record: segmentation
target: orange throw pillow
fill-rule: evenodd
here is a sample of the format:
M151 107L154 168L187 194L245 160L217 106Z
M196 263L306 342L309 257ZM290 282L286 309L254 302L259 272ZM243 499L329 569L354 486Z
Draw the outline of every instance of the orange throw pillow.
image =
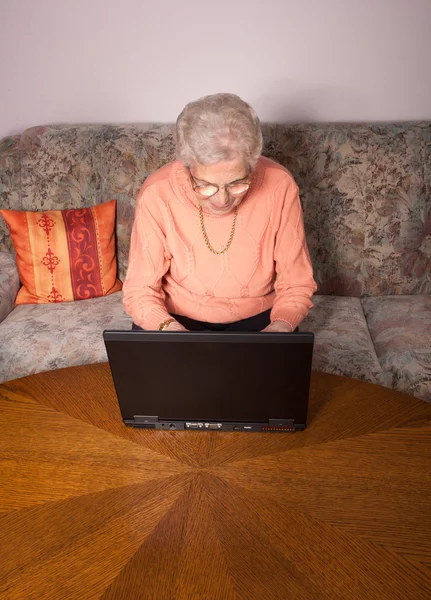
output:
M16 253L16 262L23 287L19 290L15 304L52 303L73 301L104 296L121 290L123 284L116 278L117 268L114 231L116 208L116 200L111 201L88 208L33 212L6 210L0 211L8 227Z

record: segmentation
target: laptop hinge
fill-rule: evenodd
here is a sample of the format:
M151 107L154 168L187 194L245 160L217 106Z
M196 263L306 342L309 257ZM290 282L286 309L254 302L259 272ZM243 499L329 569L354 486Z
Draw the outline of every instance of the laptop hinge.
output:
M269 419L269 426L272 427L288 427L290 428L294 427L294 420L292 419Z
M146 423L150 424L153 423L158 423L158 419L159 420L157 416L150 416L134 415L133 419L135 423L145 424Z

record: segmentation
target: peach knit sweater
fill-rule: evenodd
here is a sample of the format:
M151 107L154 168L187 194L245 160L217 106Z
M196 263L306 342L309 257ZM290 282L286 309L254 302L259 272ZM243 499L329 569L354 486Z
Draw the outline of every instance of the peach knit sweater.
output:
M228 323L251 317L272 307L271 321L281 320L289 323L293 329L302 321L312 307L311 298L316 288L304 233L302 212L297 185L289 172L279 164L261 156L254 171L250 190L239 206L235 232L231 246L224 254L216 255L208 249L202 233L196 199L186 170L179 161L169 163L148 177L139 193L132 233L128 269L124 287L124 307L136 324L147 330L154 330L173 313L207 322ZM223 248L228 241L233 221L233 213L218 216L204 210L204 223L212 247L217 250Z

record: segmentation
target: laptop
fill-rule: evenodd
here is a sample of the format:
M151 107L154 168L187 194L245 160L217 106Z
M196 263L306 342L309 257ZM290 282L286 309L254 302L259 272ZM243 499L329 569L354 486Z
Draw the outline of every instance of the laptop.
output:
M248 432L295 432L306 427L314 336L311 332L279 333L208 332L161 332L104 330L103 335L121 413L125 425L160 430L182 430Z

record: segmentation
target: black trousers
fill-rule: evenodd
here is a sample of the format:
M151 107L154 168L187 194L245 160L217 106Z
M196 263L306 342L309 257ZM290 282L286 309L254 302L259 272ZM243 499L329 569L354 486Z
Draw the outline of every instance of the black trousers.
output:
M246 319L231 323L209 323L196 320L180 315L172 314L171 316L188 330L191 331L207 331L240 332L257 332L261 331L270 324L270 310L267 311ZM143 329L134 323L133 322L132 330L141 330Z
M235 323L204 323L204 321L197 321L181 315L172 315L170 316L190 331L261 331L270 324L271 320L270 318L271 310L267 310L264 312L240 321L235 321ZM133 323L132 328L133 331L143 331L142 327ZM299 331L298 326L294 331Z

